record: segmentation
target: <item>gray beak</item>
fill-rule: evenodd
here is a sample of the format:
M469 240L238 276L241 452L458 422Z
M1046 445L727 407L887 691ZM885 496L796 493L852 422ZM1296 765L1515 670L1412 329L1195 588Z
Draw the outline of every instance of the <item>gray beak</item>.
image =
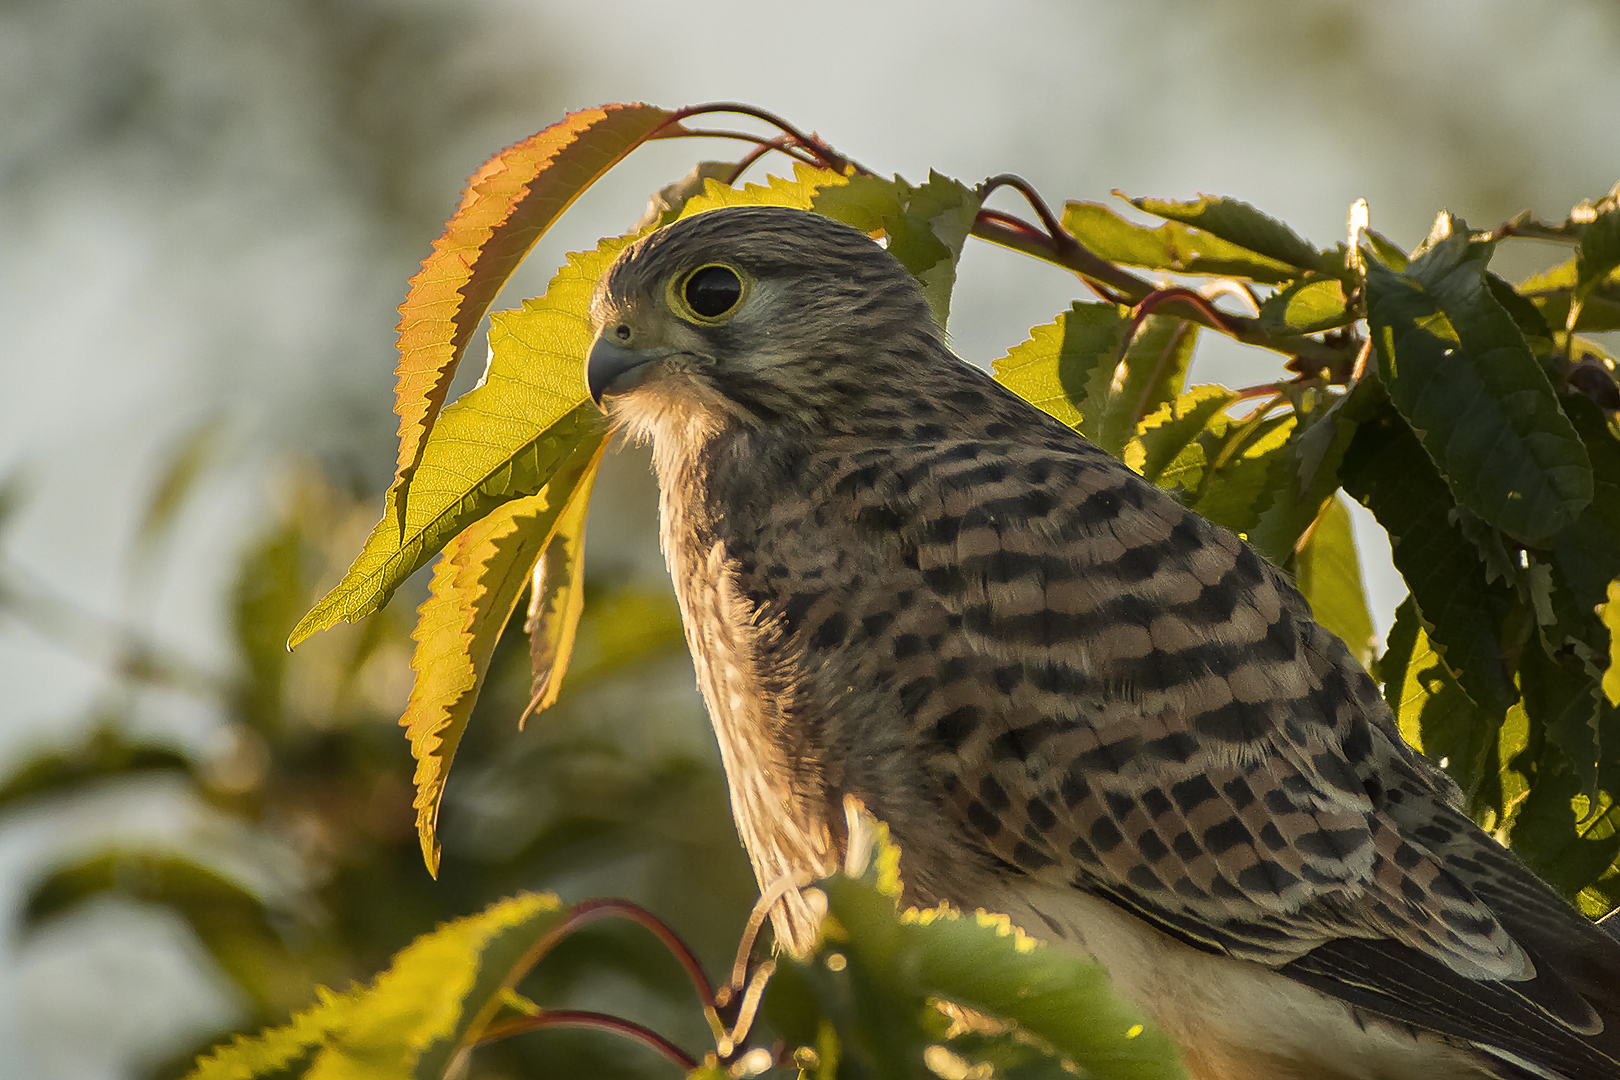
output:
M658 347L638 349L622 347L606 336L601 336L593 345L585 366L587 389L594 402L601 408L605 395L623 392L636 386L648 373L651 364L670 355L670 349Z

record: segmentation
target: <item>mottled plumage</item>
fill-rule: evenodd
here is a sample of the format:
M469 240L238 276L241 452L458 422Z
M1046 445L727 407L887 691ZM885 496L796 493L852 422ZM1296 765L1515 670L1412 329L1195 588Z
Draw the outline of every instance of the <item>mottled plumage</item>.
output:
M1438 1080L1473 1077L1611 1080L1620 1075L1620 945L1592 926L1459 811L1454 785L1404 743L1374 684L1278 571L1238 541L951 354L913 279L882 247L850 228L795 210L741 207L694 216L633 245L608 272L594 300L590 390L631 433L652 438L662 493L663 536L699 678L717 732L740 831L761 882L827 873L841 857L842 796L852 793L893 830L911 900L1005 911L1035 934L1090 954L1180 1043L1199 1080ZM794 894L772 914L790 949L809 944L810 914Z

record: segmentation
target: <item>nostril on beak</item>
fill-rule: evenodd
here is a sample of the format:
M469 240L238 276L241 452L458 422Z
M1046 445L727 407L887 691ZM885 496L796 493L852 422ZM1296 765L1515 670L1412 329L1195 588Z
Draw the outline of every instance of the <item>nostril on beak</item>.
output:
M634 334L628 324L620 323L614 328L613 333L616 340L622 343L628 343Z

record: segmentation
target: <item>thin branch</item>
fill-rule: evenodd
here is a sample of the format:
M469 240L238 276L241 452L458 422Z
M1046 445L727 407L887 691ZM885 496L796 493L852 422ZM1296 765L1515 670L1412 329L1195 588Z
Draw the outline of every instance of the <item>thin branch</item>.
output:
M611 1032L650 1047L689 1072L697 1067L698 1060L668 1039L644 1025L612 1015L582 1010L545 1010L536 1015L513 1018L487 1027L476 1045L483 1045L512 1036L546 1028L577 1028Z

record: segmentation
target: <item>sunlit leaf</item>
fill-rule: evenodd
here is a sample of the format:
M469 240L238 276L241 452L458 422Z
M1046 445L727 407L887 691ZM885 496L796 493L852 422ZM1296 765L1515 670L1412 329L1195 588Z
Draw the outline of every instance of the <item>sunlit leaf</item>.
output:
M201 1059L189 1080L252 1080L292 1074L292 1065L305 1080L438 1080L460 1067L460 1059L500 1007L506 990L526 971L525 958L543 936L555 928L571 913L552 896L525 893L499 902L478 915L456 920L414 940L369 986L340 995L322 990L320 1004L296 1016L291 1024L250 1037L241 1037Z
M1223 431L1230 425L1224 411L1235 401L1236 393L1219 385L1201 385L1185 392L1142 419L1133 438L1124 449L1123 461L1147 479L1167 489L1195 492L1201 487L1208 461L1202 436L1213 427Z
M947 323L957 263L981 203L973 191L958 182L931 171L928 182L905 192L903 213L896 219L885 222L889 239L888 250L919 280L936 322L943 328Z
M1374 635L1349 510L1339 497L1328 501L1298 552L1295 562L1295 584L1310 604L1315 620L1346 643L1352 654L1364 667L1369 665L1373 654Z
M1531 354L1520 331L1484 283L1484 264L1493 245L1470 240L1465 225L1447 220L1448 230L1402 273L1391 272L1372 259L1367 266L1369 321L1379 352L1380 373L1398 410L1406 417L1460 503L1505 532L1528 544L1545 540L1578 515L1592 498L1592 475L1586 452L1562 409L1542 367Z
M1149 316L1140 326L1116 369L1109 373L1104 365L1094 368L1089 400L1094 418L1087 433L1103 450L1120 457L1141 422L1180 395L1198 338L1198 324L1168 316Z
M1282 222L1239 200L1226 197L1203 195L1196 200L1181 202L1144 198L1131 198L1115 192L1138 209L1156 216L1189 225L1290 267L1336 276L1346 272L1341 258L1319 251Z
M1582 304L1598 286L1620 266L1620 183L1614 189L1594 210L1594 215L1584 228L1575 256L1576 281L1573 294L1575 304Z
M572 652L584 601L584 536L589 498L600 456L583 479L576 486L568 504L554 526L553 532L532 572L531 597L524 629L530 638L531 694L525 716L556 703Z
M539 558L546 551L569 507L586 501L602 444L582 446L541 494L510 501L471 526L444 547L413 635L418 645L411 664L417 675L401 724L406 727L417 766L415 775L417 823L424 859L431 873L437 874L439 851L436 836L438 812L449 770L495 648Z
M1030 339L1014 348L991 365L998 382L1065 424L1087 435L1095 428L1097 407L1087 399L1098 378L1110 380L1119 360L1126 319L1125 310L1112 304L1075 303L1053 322L1032 328Z
M1290 282L1262 302L1258 317L1260 325L1267 330L1309 334L1348 325L1358 318L1347 302L1342 283L1336 278L1311 276Z
M400 416L397 481L406 481L420 462L425 439L434 425L460 359L491 301L541 235L583 192L670 118L670 112L647 105L629 104L583 110L494 155L469 178L460 205L414 278L400 312L395 412Z
M1213 521L1246 537L1258 524L1280 484L1290 482L1287 444L1298 418L1291 414L1230 424L1222 435L1206 429L1204 451L1208 463L1192 509Z
M1179 273L1245 278L1266 283L1282 282L1298 276L1299 271L1293 266L1176 221L1150 228L1128 221L1101 203L1072 201L1064 205L1061 226L1094 253L1107 261Z

